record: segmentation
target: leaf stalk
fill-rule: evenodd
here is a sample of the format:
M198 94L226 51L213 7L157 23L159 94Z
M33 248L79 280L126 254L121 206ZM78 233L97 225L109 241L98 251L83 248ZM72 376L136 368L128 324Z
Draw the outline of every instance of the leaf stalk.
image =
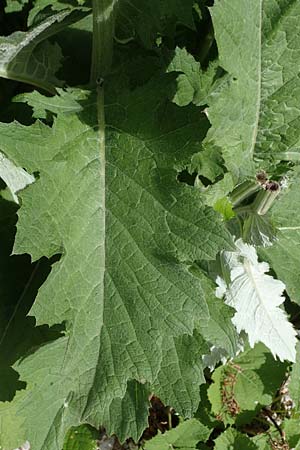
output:
M278 183L274 182L273 182L272 186L274 186L274 188L268 188L259 192L254 201L252 207L254 212L255 212L259 215L265 215L269 210L273 204L274 201L278 195L280 191L280 187Z
M230 196L231 201L234 207L235 207L241 203L247 198L261 189L261 188L260 184L256 181L246 181L236 187Z

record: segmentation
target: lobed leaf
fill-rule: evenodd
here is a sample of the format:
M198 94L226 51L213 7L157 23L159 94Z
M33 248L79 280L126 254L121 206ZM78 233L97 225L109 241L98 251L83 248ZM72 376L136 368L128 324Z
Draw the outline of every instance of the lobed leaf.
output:
M134 91L118 92L107 101L106 154L104 160L102 134L97 125L97 106L92 95L81 103L82 111L76 114L58 114L52 129L40 122L28 127L17 124L0 124L1 146L7 157L30 172L39 171L39 179L23 193L14 252L31 253L33 260L61 253L61 260L54 264L51 274L40 290L30 314L35 316L38 324L66 323L66 336L44 346L16 364L15 368L27 385L26 390L18 391L12 403L0 406L0 419L3 430L0 440L1 446L10 447L28 439L35 449L60 449L66 430L71 426L86 422L96 426L103 424L110 431L117 431L121 440L140 431L132 421L132 410L125 410L122 419L119 412L130 380L155 387L160 373L171 370L164 349L165 342L187 363L186 372L194 368L198 354L186 355L197 333L198 322L205 322L209 317L205 291L200 280L188 271L189 261L214 258L221 248L231 248L231 237L212 209L204 205L199 191L177 182L175 169L202 138L206 130L206 120L196 108L180 109L166 99L168 78L153 79L149 84ZM182 381L178 363L178 372L173 372L173 393L164 386L160 386L165 401L187 397L176 405L183 416L191 416L198 402L193 397L197 386L202 380L201 366L198 365L194 388L180 392L187 380ZM127 419L128 427L121 426ZM202 351L208 352L205 343Z
M254 247L244 243L241 239L236 241L237 252L224 252L222 258L223 258L225 282L222 279L218 292L220 295L224 293L227 304L235 308L236 312L233 318L233 322L237 328L238 332L245 330L248 335L250 346L253 347L256 342L262 342L270 349L274 356L278 356L282 360L286 359L293 362L295 361L296 353L296 332L291 324L288 320L286 313L279 307L284 301L283 292L286 286L279 280L275 279L271 276L266 274L269 270L268 264L264 262L258 262L257 254Z
M200 63L196 61L194 57L184 49L177 47L175 50L174 55L167 68L167 72L177 72L181 73L177 78L177 89L173 99L174 103L180 106L185 106L191 103L191 102L198 106L206 104L208 95L212 89L218 66L218 62L215 62L210 65L206 72L201 69Z

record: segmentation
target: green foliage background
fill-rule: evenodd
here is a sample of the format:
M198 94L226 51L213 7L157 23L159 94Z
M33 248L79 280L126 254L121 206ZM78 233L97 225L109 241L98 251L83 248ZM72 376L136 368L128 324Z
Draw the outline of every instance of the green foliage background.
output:
M284 307L296 331L299 327L300 208L298 191L300 122L299 117L300 4L292 0L154 0L103 0L95 2L74 0L6 0L0 9L0 153L1 196L0 201L0 293L0 447L9 450L29 442L33 450L90 450L101 443L103 428L123 444L130 438L132 447L148 450L183 449L235 449L300 448L300 394L299 343L296 361L278 361L261 342L251 349L245 333L238 334L232 322L235 310L216 295L216 275L220 275L220 253L233 251L238 237L255 246L260 259L269 262L271 274L286 283ZM179 414L179 425L171 430L170 423L148 442L141 438L148 422L149 399L153 393ZM263 171L281 186L279 196L272 198L267 213L262 216L257 208L258 198L269 190L254 178ZM35 180L24 189L16 187L25 170Z

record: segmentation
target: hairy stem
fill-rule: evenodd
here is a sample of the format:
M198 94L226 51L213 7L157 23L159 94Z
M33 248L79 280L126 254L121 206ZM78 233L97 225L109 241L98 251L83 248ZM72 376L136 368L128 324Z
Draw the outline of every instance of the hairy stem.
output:
M93 43L92 58L91 77L90 81L92 86L99 85L109 72L111 67L113 50L114 22L115 14L115 10L118 0L93 0Z

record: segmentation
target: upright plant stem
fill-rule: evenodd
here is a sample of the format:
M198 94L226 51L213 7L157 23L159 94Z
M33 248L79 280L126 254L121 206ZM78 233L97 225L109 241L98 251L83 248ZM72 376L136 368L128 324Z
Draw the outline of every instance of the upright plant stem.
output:
M118 0L93 0L93 43L92 58L91 77L90 81L92 86L99 85L108 73L109 73L112 61L114 28L114 22L115 10Z
M99 139L101 158L104 158L102 163L105 163L105 124L104 101L104 83L106 75L109 73L112 61L114 29L114 18L115 12L114 10L118 0L93 0L93 41L92 60L91 75L90 79L91 85L97 89L97 105L98 115Z

